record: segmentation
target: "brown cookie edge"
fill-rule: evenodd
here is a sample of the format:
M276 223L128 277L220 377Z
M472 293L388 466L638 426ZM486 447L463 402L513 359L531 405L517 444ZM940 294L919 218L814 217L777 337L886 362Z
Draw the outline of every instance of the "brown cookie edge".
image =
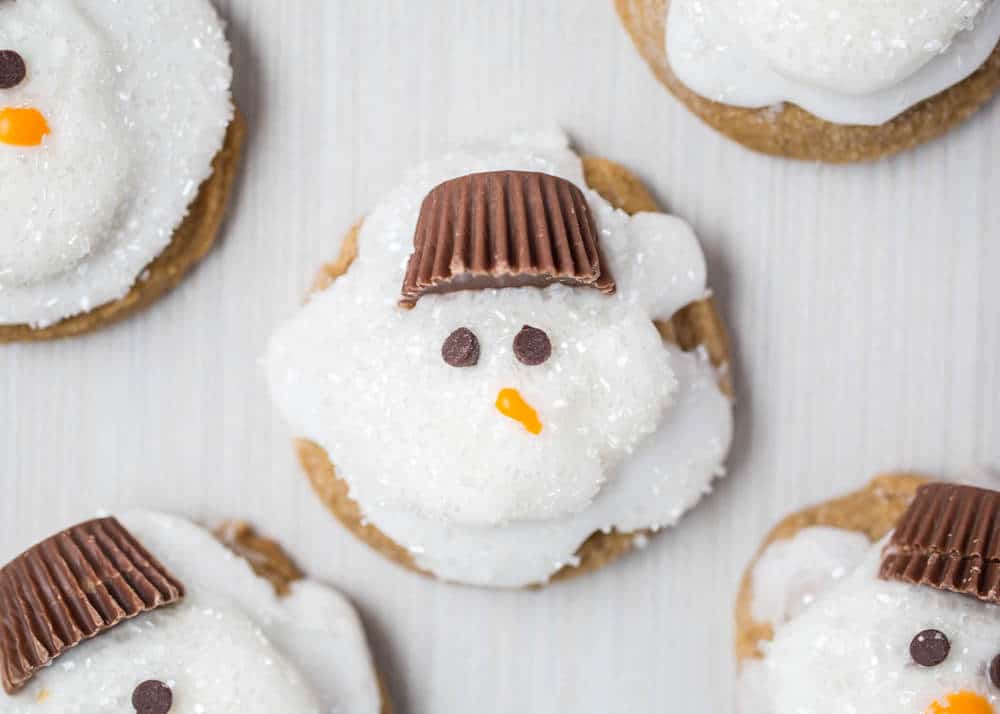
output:
M291 584L306 577L279 542L261 535L246 521L235 519L221 521L212 531L215 538L237 555L246 560L256 574L269 582L279 598L289 595ZM381 714L394 714L381 673L375 671L382 703Z
M790 539L806 527L827 526L863 533L873 544L885 536L902 516L919 487L930 480L920 475L906 472L878 475L867 486L850 494L809 507L787 516L772 529L743 573L735 605L735 653L739 665L750 659L762 659L759 642L772 640L775 632L770 624L755 621L752 615L753 585L752 578L753 569L767 547L776 542Z
M668 0L615 0L616 11L639 52L659 80L691 111L713 128L750 149L767 154L796 159L837 163L872 161L904 151L942 135L968 118L991 98L1000 86L1000 44L981 68L960 83L920 103L887 123L877 126L840 125L825 121L794 105L786 104L779 112L772 108L748 109L730 106L705 99L685 86L671 70L666 54L665 34Z
M147 307L178 284L209 251L216 240L239 168L242 149L247 133L246 121L237 110L227 129L223 146L213 160L213 172L202 185L185 218L176 230L170 243L146 268L130 290L124 297L63 320L45 328L35 329L28 325L0 325L0 343L45 341L78 336L118 322Z
M349 497L347 484L337 476L333 464L323 448L309 440L297 439L294 446L300 463L320 500L351 533L390 560L418 573L431 575L417 567L409 552L364 520L357 503ZM670 322L656 324L664 338L688 350L704 345L714 365L720 369L720 384L725 394L733 395L731 375L727 367L731 363L728 333L712 299L707 299L693 304L680 311ZM583 157L586 183L614 206L630 213L661 210L639 178L623 166L603 158ZM635 537L652 537L652 531L593 533L577 550L578 566L565 566L547 582L562 580L597 570L633 549ZM312 292L324 289L347 270L357 255L357 242L362 220L352 227L343 241L338 257L321 268L312 286Z

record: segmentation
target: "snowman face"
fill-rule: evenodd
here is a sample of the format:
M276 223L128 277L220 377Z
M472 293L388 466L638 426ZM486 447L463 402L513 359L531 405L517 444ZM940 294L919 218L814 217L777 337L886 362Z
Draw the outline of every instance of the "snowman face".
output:
M346 472L378 473L378 477L356 485L359 499L381 504L387 491L407 508L467 524L551 518L586 507L605 480L604 463L621 457L654 429L677 385L659 335L647 315L589 289L554 287L544 290L475 291L425 298L411 311L364 302L364 319L331 325L320 335L287 335L295 344L309 338L308 363L295 364L292 387L298 397L324 410L338 464ZM475 339L479 355L475 365L455 367L444 358L456 330ZM327 412L323 397L308 386L324 382L334 387L342 401ZM336 286L319 301L347 299Z
M774 641L766 647L765 664L774 714L809 713L878 712L885 714L993 714L1000 701L1000 689L991 681L991 664L1000 652L1000 611L997 606L933 588L878 580L880 549L875 547L863 566L820 599L799 617L779 629Z
M122 138L121 120L112 112L116 105L114 68L107 39L72 1L42 0L38 2L0 2L0 48L5 51L0 73L12 79L0 85L0 173L13 178L0 201L0 222L14 229L0 232L0 284L21 285L38 282L71 269L109 238L130 172L129 153Z
M592 196L592 209L601 228L601 247L619 289L611 296L586 287L484 289L424 296L411 311L398 307L397 300L420 203L437 181L455 176L436 173L402 189L366 219L359 242L359 257L344 276L317 297L273 339L269 362L273 395L304 435L326 447L359 503L416 513L425 517L473 526L555 519L582 511L591 503L617 465L658 427L678 387L670 357L653 322L704 296L705 264L690 228L676 219L658 213L629 218ZM516 163L504 154L502 169L540 168Z

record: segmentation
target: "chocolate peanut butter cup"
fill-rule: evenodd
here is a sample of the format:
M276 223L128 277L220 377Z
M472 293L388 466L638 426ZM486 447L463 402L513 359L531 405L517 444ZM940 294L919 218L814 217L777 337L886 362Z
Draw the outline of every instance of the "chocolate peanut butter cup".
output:
M175 603L183 597L184 587L115 518L102 518L79 524L45 540L26 551L0 570L0 671L5 691L11 695L24 686L37 671L74 646L142 613Z
M422 295L473 289L540 287L560 283L572 286L594 287L609 295L615 291L615 283L602 262L598 241L599 235L586 198L578 187L563 178L535 172L501 171L468 175L448 181L434 188L423 202L414 238L414 249L409 261L402 288L401 306L412 307Z
M970 486L938 483L921 486L909 508L899 522L883 554L879 577L887 580L904 582L972 596L983 601L1000 604L1000 493Z

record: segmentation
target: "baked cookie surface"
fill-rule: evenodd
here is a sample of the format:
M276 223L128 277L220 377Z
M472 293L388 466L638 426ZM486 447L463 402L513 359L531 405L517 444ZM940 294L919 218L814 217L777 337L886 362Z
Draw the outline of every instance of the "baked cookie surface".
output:
M717 102L700 95L681 82L671 67L667 54L667 22L670 0L615 0L617 11L638 50L660 81L697 116L721 133L755 151L791 158L836 163L876 160L911 148L942 135L965 120L992 98L1000 85L1000 47L996 48L981 67L963 80L883 123L873 126L842 124L826 121L793 104L760 108L746 108Z

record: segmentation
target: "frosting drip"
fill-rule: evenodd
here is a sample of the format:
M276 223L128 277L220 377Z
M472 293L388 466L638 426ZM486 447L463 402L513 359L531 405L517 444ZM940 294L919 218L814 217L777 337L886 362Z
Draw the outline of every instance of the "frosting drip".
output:
M992 0L884 0L877 2L806 0L671 0L668 19L667 48L672 69L687 86L707 98L736 106L761 107L788 100L834 123L881 124L919 102L963 80L986 60L1000 39L1000 18Z

